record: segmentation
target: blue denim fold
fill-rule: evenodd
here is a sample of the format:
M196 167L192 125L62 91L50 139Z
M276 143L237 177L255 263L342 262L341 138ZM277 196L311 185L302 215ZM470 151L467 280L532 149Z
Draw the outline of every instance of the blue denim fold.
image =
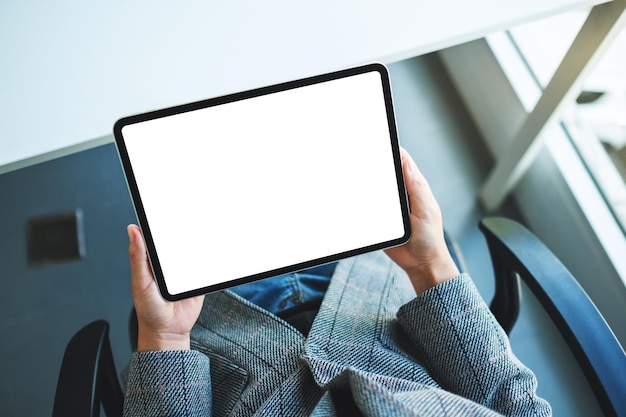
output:
M294 273L280 275L230 288L233 292L272 313L276 314L303 303L317 300L322 301L337 263L332 263L307 269Z

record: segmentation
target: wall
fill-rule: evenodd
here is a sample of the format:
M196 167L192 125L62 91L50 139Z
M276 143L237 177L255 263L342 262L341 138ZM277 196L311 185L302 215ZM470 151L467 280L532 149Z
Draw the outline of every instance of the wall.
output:
M74 333L87 323L100 318L109 321L115 361L120 368L128 361L130 353L127 322L132 303L129 290L126 225L135 219L132 207L113 143L0 175L0 284L0 332L2 339L0 346L0 416L26 416L47 415L51 413L57 378L65 346ZM35 268L27 267L26 250L26 223L31 217L73 210L78 208L83 212L86 256L81 260Z

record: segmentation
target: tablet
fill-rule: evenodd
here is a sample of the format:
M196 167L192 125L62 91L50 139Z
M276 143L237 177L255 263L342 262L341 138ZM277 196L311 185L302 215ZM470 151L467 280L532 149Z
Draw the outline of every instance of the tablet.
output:
M285 273L292 272L356 255L405 243L410 235L408 206L403 178L388 72L382 64L370 64L349 69L123 118L115 123L114 132L117 148L154 274L163 298L173 301Z

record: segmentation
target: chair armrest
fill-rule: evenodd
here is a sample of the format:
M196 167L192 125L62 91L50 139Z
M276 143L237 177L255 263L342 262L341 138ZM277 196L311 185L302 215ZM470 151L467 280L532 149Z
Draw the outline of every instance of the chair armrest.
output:
M109 326L107 322L100 320L89 324L76 333L67 345L61 367L55 397L52 417L92 416L96 417L100 415L100 408L101 404L108 417L122 416L123 404L123 395L116 372L108 336Z
M480 222L479 228L485 236L491 254L496 282L496 294L492 303L492 310L501 324L512 327L515 322L519 308L519 277L524 281L553 321L567 343L587 378L603 410L606 415L626 416L626 390L625 386L626 366L626 355L619 342L602 316L588 296L572 275L547 247L529 231L514 221L502 218L486 218ZM509 301L504 297L512 297L511 305L507 307Z

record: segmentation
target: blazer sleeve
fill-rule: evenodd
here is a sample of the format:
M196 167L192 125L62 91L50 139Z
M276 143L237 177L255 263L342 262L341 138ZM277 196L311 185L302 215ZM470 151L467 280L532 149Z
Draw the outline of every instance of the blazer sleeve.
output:
M507 336L478 292L469 275L463 274L428 290L400 308L397 317L405 332L417 347L424 365L436 381L446 390L462 396L505 415L516 416L551 416L551 409L548 403L536 395L537 381L532 371L522 364L513 353Z
M177 415L210 416L212 403L211 394L210 365L209 357L197 351L162 351L140 352L134 353L130 361L123 415L127 417L135 416L150 417Z

